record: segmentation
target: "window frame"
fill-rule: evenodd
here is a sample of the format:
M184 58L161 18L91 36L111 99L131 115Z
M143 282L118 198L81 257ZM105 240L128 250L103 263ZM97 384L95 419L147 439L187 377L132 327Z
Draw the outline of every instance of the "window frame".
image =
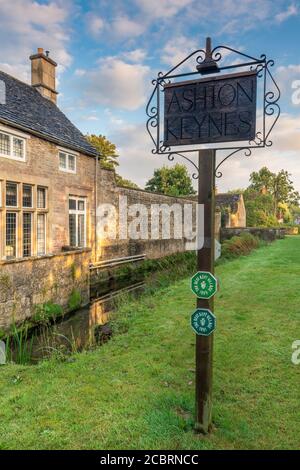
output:
M9 154L5 154L0 151L0 157L9 159L20 162L26 162L26 138L23 136L16 133L16 134L3 129L4 128L0 127L0 134L6 135L9 139ZM13 155L13 139L15 138L21 140L23 143L23 153L22 157L17 157Z
M47 214L46 212L38 211L36 217L36 256L41 257L46 255L47 253ZM38 219L41 215L42 216L44 220L44 253L39 253L38 248Z
M38 212L46 211L48 207L48 188L44 186L40 185L37 185L36 188L36 208ZM39 190L44 190L45 194L45 207L39 207L38 205L39 199L38 194Z
M19 202L19 197L20 191L19 184L20 183L9 180L6 180L5 185L5 195L4 197L5 207L9 209L13 209L15 210L19 208L20 207ZM11 206L7 204L7 184L9 183L14 184L16 187L16 204L15 206Z
M75 196L69 195L68 202L69 205L70 204L70 200L75 200L76 202L76 209L70 209L68 204L68 216L69 215L75 215L75 233L76 243L75 245L71 245L71 244L70 221L68 229L69 233L69 240L70 246L77 249L78 248L84 249L87 245L87 198L81 196ZM78 240L79 218L80 214L84 216L84 224L83 245L79 247ZM83 201L84 205L84 209L83 211L78 209L78 203Z
M66 173L76 174L77 172L77 160L78 154L74 152L71 152L65 149L61 148L59 148L58 151L58 160L59 170ZM66 158L66 166L64 169L60 164L60 155L63 154L64 154ZM70 156L74 158L74 169L70 169L69 162L69 158Z
M33 212L24 210L22 213L22 234L21 232L22 238L22 258L29 258L33 256L34 247L33 244L34 224L33 216ZM30 254L28 255L24 255L24 250L25 246L24 239L24 218L25 214L30 216Z
M21 206L24 211L29 210L34 208L34 186L31 184L26 183L22 183L22 197ZM24 203L24 186L30 187L31 189L31 206L25 206Z
M8 210L5 212L4 219L4 259L9 261L10 260L14 260L18 258L19 248L18 232L19 230L19 221L18 212L13 210ZM9 257L8 257L6 253L7 243L7 217L10 213L11 214L15 215L15 256Z
M22 178L22 181L18 180L8 179L0 179L0 260L7 261L12 261L25 260L31 257L36 257L47 256L49 247L48 238L48 204L49 190L48 186L40 185ZM38 247L37 230L38 218L41 214L43 218L44 228L43 252L38 253ZM7 233L7 213L15 214L14 217L16 225L15 229L16 231L15 235L16 239L12 244L7 245L7 239L11 238L12 226ZM7 187L9 183L13 184L16 189L16 201L17 205L11 206L6 205ZM27 207L23 205L23 185L31 186L31 207ZM38 187L44 191L44 207L37 207L38 203L37 198L37 193ZM24 218L26 222L26 217L30 217L30 227L29 220L24 232ZM8 246L13 246L15 250L8 250ZM30 213L30 216L26 216L25 213ZM28 250L29 241L30 243L30 250ZM25 245L27 249L24 251ZM9 254L13 252L13 256Z

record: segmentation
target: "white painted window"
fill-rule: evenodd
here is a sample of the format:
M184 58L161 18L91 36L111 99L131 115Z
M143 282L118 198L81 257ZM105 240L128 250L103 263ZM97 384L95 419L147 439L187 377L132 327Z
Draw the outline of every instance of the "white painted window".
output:
M0 157L10 158L16 160L25 161L25 146L26 142L25 139L19 136L4 132L0 130Z
M41 256L47 253L47 237L48 188L40 186L36 186L33 184L2 180L0 183L2 185L3 195L2 206L0 212L0 259L12 259L24 257ZM0 187L0 196L1 194L1 185Z
M37 216L37 255L40 256L44 255L46 252L46 214L42 213L38 213Z
M37 187L37 208L40 209L46 209L47 199L46 200L47 196L46 189L45 187Z
M72 173L76 173L76 155L67 152L61 151L59 151L59 170Z
M30 212L23 212L23 225L22 229L23 229L22 233L23 239L23 257L28 257L32 256L32 213Z
M33 190L32 185L24 184L22 190L23 190L22 199L22 204L23 208L32 208L33 206Z
M81 198L70 196L69 201L69 242L71 247L82 247L86 246L86 200L83 198Z
M17 254L17 213L13 212L7 212L6 215L5 241L5 255L6 259L12 259L16 258Z
M6 182L6 206L9 207L18 207L18 184L14 182Z

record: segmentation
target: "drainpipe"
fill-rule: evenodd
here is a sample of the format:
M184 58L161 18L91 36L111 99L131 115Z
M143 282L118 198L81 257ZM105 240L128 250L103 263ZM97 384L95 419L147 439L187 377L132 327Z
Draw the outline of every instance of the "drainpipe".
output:
M97 248L98 244L97 229L97 217L98 197L98 170L99 160L99 156L98 154L95 158L95 205L95 224L94 243L94 263L97 262Z

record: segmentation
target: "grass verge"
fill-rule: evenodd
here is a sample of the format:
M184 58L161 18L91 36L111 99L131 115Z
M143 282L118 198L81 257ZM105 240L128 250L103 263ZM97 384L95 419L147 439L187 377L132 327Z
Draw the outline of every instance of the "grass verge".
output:
M189 318L196 302L189 288L189 278L182 280L120 307L116 324L120 333L98 350L73 355L74 362L47 361L36 366L9 365L1 367L0 390L0 448L7 449L252 449L297 449L299 445L299 391L300 367L291 364L292 342L300 338L299 315L300 237L291 237L255 251L249 255L221 265L216 269L222 288L216 297L215 312L218 318L218 326L215 337L214 374L214 432L208 437L198 437L193 431L194 389L194 335L189 325Z

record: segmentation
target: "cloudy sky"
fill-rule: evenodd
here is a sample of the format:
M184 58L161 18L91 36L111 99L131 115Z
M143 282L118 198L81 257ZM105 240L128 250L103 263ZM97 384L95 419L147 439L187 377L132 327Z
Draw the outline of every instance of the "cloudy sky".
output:
M164 156L152 156L150 141L145 129L145 104L152 88L151 80L160 70L165 72L196 48L203 47L206 36L212 36L214 45L225 44L256 57L263 53L275 60L274 74L282 90L282 115L273 135L273 148L257 151L249 158L237 156L228 161L223 169L223 178L217 183L220 191L247 186L250 172L266 165L273 170L288 169L292 175L296 186L300 191L300 92L300 58L299 54L300 34L300 0L92 0L88 1L64 0L43 1L23 0L0 0L0 69L28 82L30 81L30 66L28 58L39 46L50 51L50 56L59 63L58 72L59 106L84 133L102 133L117 144L120 156L119 173L143 186L152 174L154 169L166 163Z

